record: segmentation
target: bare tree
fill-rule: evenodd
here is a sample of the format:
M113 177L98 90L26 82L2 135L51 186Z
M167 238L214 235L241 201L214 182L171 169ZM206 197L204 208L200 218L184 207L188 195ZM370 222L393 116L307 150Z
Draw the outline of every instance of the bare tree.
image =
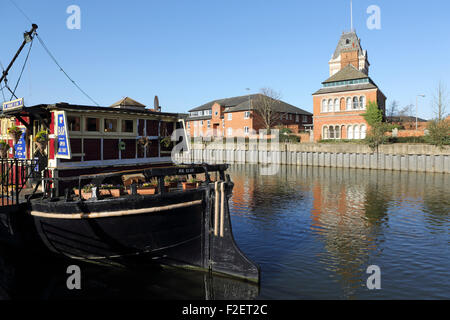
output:
M390 105L386 113L387 113L388 121L391 122L392 122L393 117L397 115L399 105L397 101L395 99Z
M261 94L253 101L253 105L254 109L260 116L264 126L268 131L272 128L279 122L280 118L279 112L277 111L278 107L281 103L281 94L278 92L270 88L264 88L260 90Z
M406 106L399 110L398 115L398 119L400 124L407 129L413 129L414 126L415 128L415 120L414 122L411 120L414 115L414 108L415 108L413 104L410 104Z
M449 105L447 88L445 86L442 82L439 82L438 88L433 97L433 101L432 103L433 109L435 116L438 121L445 119L447 112L448 105Z

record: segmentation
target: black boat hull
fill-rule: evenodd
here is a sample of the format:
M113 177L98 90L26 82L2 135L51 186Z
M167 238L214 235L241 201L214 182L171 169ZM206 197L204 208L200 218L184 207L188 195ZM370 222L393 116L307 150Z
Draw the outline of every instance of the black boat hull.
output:
M30 204L30 213L33 218L37 232L45 245L52 251L65 256L90 262L109 264L128 264L136 262L140 259L157 260L158 263L191 268L197 268L242 278L255 282L259 282L259 268L255 265L238 249L231 232L231 223L228 208L228 198L232 188L232 182L227 185L227 194L223 209L222 235L214 235L213 230L214 217L213 184L188 191L180 191L148 196L132 196L114 199L70 202L64 201L33 200Z

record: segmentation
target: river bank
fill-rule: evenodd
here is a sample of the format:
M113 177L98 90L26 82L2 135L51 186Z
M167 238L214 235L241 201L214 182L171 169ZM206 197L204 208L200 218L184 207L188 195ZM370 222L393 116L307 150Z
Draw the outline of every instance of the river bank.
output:
M450 173L450 147L441 148L424 144L399 144L381 145L375 153L367 145L346 143L322 144L290 144L286 143L276 144L221 144L213 143L206 145L197 143L192 145L190 152L186 152L181 155L177 155L176 160L185 163L216 163L267 164L275 164L340 168L384 170L439 173Z

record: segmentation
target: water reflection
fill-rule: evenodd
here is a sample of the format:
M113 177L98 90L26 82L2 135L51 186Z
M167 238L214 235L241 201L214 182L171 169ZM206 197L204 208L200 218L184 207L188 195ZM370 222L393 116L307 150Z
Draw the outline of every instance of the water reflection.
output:
M448 197L450 185L448 175L441 175L381 171L283 166L277 176L260 176L257 166L237 165L232 168L232 177L236 184L232 207L233 221L239 228L235 232L239 245L253 259L262 265L262 275L263 279L261 297L293 299L298 298L408 298L449 297L450 287L448 282L450 262L448 251L450 221L449 217L450 205ZM384 288L379 292L371 292L366 287L367 267L372 264L380 265L383 271Z
M153 265L142 265L138 268L126 269L107 268L73 261L61 260L43 261L38 257L18 255L17 252L12 252L10 248L0 247L0 300L13 299L33 299L44 300L61 299L65 300L94 299L134 299L157 300L173 299L180 300L190 299L197 300L224 300L235 299L244 300L255 299L258 295L259 286L233 279L215 276L201 272L188 271L172 268L168 269ZM68 290L66 283L69 276L66 272L68 265L77 264L81 270L81 290Z

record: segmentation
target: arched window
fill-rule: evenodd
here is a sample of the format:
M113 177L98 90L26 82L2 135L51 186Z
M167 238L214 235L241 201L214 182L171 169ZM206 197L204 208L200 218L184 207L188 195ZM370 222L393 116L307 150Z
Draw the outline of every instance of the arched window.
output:
M333 101L334 100L330 99L328 101L328 112L333 112Z
M335 112L339 112L339 99L335 99L334 102L334 110Z
M365 139L366 137L366 133L367 129L366 125L362 125L361 128L361 139Z
M329 128L329 139L335 139L334 128L335 127L331 126Z
M328 128L329 127L325 126L323 128L323 139L326 140L329 138L328 135Z
M359 99L359 107L360 109L364 109L366 106L365 96L361 96Z
M355 125L354 128L354 139L360 139L360 127L357 125Z
M322 100L322 112L326 112L327 106L327 102L324 98L324 100Z
M349 98L347 98L346 108L347 110L351 110L352 108L352 100L349 96Z
M354 110L359 108L359 104L358 97L354 97L353 100L353 108Z
M347 137L348 139L352 139L354 138L353 131L353 126L348 126L347 131Z
M336 126L335 129L335 138L337 139L341 139L341 133L340 126Z

